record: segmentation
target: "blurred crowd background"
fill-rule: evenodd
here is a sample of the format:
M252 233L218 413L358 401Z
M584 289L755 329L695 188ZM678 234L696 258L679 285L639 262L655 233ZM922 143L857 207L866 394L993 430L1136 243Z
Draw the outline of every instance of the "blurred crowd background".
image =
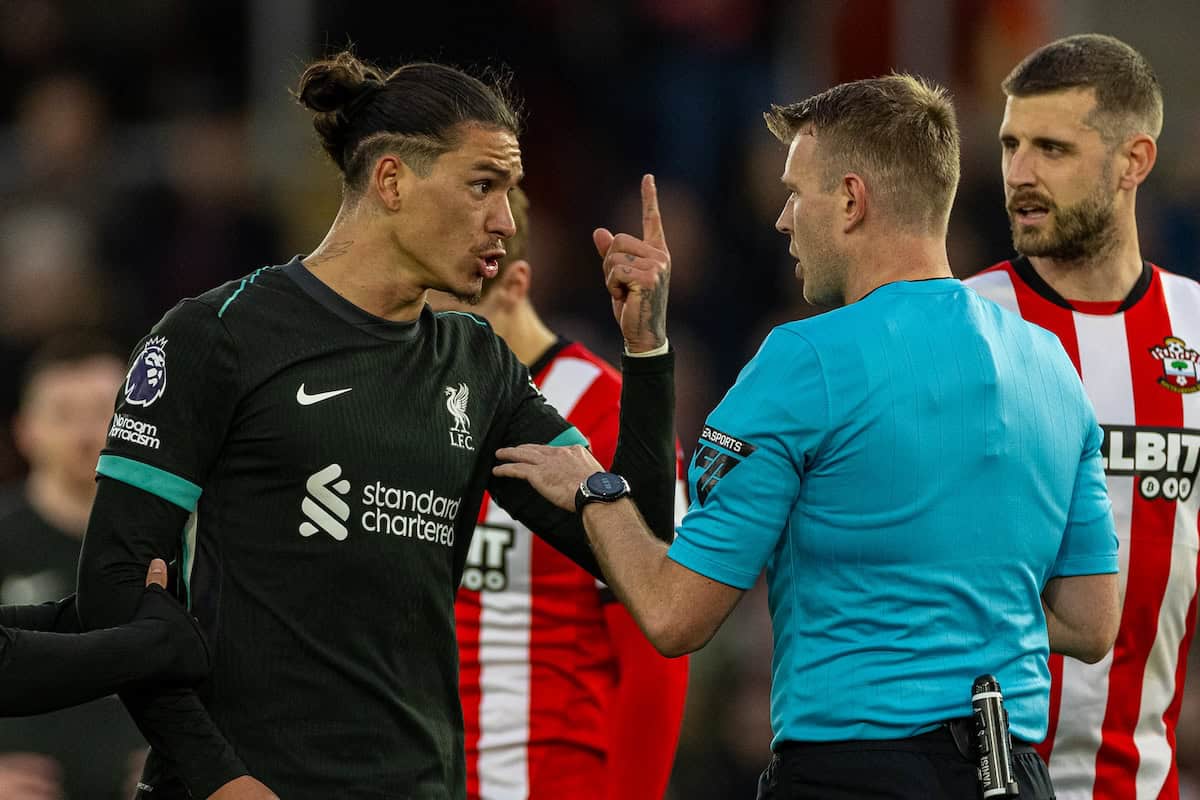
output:
M1138 196L1143 255L1172 270L1200 278L1200 85L1193 79L1200 4L1184 0L1158 2L1018 0L500 0L422 5L314 0L1 0L0 5L0 364L0 414L9 421L0 441L0 603L47 600L69 592L93 467L123 367L111 354L124 352L178 299L313 248L340 202L336 172L322 158L306 115L289 94L306 60L348 46L386 67L428 58L478 70L509 67L526 104L527 130L522 141L529 196L536 304L552 327L615 359L619 345L589 234L598 225L639 232L638 177L655 171L674 264L670 334L679 359L679 429L688 457L704 417L773 324L816 312L803 302L785 240L772 229L785 195L778 181L785 153L760 121L769 103L795 101L840 81L905 69L936 79L953 90L963 132L963 178L951 224L951 262L962 277L1011 255L999 169L1000 80L1025 53L1058 35L1095 30L1119 36L1146 53L1165 87L1166 117L1158 167ZM692 799L750 797L769 750L770 629L762 587L750 593L713 643L693 659L692 687L670 797ZM0 766L56 762L69 798L122 797L136 768L140 741L113 700L82 710L0 726ZM1184 797L1200 798L1200 679L1193 678L1180 723ZM30 354L50 341L76 358L25 377ZM4 540L10 524L24 537Z

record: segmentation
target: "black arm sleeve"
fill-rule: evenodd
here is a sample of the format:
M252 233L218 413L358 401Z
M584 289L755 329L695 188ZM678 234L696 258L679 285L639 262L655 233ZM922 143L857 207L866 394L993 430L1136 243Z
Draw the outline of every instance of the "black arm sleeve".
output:
M146 566L155 556L171 562L179 555L181 535L189 514L179 506L120 481L101 477L82 551L78 588L79 615L85 629L109 627L131 618L144 588ZM159 755L174 768L195 797L206 797L229 780L248 773L193 691L176 689L159 691L139 689L126 691L121 696L139 729Z
M0 626L35 631L65 633L77 633L81 631L76 610L75 596L73 595L62 600L34 605L10 606L0 606Z
M208 661L203 641L188 614L162 591L156 587L145 591L139 617L126 625L79 634L74 597L43 605L0 607L0 677L0 717L45 713L110 695L126 686L149 679L191 681L199 680L207 671Z
M632 496L654 535L667 543L673 540L676 467L674 420L674 356L673 352L661 356L638 358L624 357L620 423L612 470L624 476L630 484ZM591 549L580 515L562 510L545 500L524 482L511 479L494 479L489 488L504 508L562 553L597 578L605 579Z
M676 480L674 353L670 352L662 356L637 358L623 356L623 377L619 437L611 471L623 475L629 482L634 500L654 536L664 542L671 543L674 537Z

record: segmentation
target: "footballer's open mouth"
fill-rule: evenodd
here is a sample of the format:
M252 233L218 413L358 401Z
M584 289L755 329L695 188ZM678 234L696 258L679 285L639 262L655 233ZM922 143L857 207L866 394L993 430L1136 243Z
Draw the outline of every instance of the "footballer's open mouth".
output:
M479 266L479 273L485 278L494 278L498 272L499 263L505 254L505 250L492 250L480 254L478 258Z
M1037 225L1048 217L1050 210L1048 205L1035 201L1018 201L1009 204L1009 212L1013 219L1025 225Z

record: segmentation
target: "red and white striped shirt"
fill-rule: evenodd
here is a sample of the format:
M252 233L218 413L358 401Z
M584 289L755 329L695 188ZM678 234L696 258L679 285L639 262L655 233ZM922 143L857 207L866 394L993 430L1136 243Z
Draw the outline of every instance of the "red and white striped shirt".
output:
M456 603L456 621L460 655L460 687L464 716L469 800L537 800L555 798L661 797L670 771L686 688L686 663L664 659L651 648L606 587L517 522L485 495ZM543 395L589 440L595 458L610 466L617 440L621 377L616 370L581 345L561 341L530 370ZM613 731L622 716L613 712L620 682L640 678L654 680L656 693L639 724L656 736L639 765L612 764L613 735L637 737L639 730ZM645 777L634 795L626 788L614 796L610 784L629 769ZM634 634L638 641L619 640Z
M1019 259L992 267L966 282L975 291L1056 334L1077 368L1104 432L1103 457L1120 546L1121 623L1114 650L1095 665L1052 655L1049 734L1038 750L1047 760L1059 799L1143 800L1178 797L1178 777L1175 765L1175 728L1182 702L1187 653L1195 629L1200 510L1200 395L1200 284L1149 264L1125 302L1089 303L1065 300L1043 281L1026 259Z

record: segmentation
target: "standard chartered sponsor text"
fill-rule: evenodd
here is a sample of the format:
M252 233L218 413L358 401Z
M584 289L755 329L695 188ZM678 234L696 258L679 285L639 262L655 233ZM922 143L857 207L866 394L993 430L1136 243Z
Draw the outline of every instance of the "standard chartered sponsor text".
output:
M117 412L113 418L112 425L108 435L110 439L121 440L153 449L159 449L160 441L158 437L157 426Z
M390 534L450 546L454 545L454 524L462 499L442 496L431 489L422 492L386 486L377 481L362 487L362 503L366 507L361 516L362 527L367 532Z

